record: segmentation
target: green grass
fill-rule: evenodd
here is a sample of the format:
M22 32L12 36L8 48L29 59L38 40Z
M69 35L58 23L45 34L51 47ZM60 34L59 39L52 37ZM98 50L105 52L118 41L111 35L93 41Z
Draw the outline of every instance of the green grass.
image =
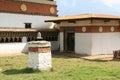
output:
M6 57L0 57L0 80L120 80L120 62L118 61L111 61L99 60L89 61L91 60L86 60L79 58L73 58L58 56L53 56L53 62L52 60L53 68L50 69L52 70L46 71L34 71L28 68L27 67L28 63L27 62L27 55L21 55L23 56Z

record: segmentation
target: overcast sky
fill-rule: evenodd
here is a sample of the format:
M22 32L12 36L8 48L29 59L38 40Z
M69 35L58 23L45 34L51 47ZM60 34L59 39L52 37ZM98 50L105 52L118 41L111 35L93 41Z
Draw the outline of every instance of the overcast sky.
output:
M119 15L120 17L120 0L56 0L58 7L58 14L59 16L72 15L80 14L91 13L97 13L106 14Z

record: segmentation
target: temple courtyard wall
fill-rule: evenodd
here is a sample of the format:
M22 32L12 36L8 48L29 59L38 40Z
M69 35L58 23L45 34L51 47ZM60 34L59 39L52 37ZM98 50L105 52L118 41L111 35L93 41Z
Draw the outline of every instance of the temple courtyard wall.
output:
M0 43L0 55L10 55L15 54L28 53L28 43ZM51 49L53 51L59 50L59 42L57 41L51 41L51 46L52 44Z

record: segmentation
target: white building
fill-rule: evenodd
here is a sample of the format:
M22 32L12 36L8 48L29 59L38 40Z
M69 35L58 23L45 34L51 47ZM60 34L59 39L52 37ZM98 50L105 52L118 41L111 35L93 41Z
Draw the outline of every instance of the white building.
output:
M16 53L27 52L27 41L31 41L36 39L37 33L40 32L42 33L42 37L46 40L51 41L53 46L52 47L53 50L59 49L57 48L60 46L56 45L54 47L53 43L58 43L58 30L55 29L54 24L50 23L45 23L44 20L51 18L53 18L57 16L57 9L56 2L53 0L1 0L0 3L0 54L11 54Z
M90 55L107 54L112 54L114 50L116 50L120 49L120 16L107 15L103 14L83 14L79 15L71 16L60 17L62 18L57 18L49 20L46 20L46 22L53 22L58 24L56 25L60 27L60 51L63 52L75 52L77 54Z

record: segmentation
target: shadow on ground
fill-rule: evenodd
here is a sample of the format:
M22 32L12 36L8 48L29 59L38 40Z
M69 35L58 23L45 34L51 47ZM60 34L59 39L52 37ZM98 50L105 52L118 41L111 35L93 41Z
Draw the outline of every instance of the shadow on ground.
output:
M63 53L57 52L52 52L52 57L55 58L63 58L67 59L72 58L76 58L83 59L88 61L99 62L103 62L114 61L116 60L113 60L112 56L108 55L107 58L105 54L105 56L103 55L98 55L97 54L96 59L94 55L91 59L91 56L85 55L77 54L70 52L61 52ZM101 58L101 56L102 56L102 57Z
M67 58L65 59L74 58L79 58L87 56L88 55L83 55L77 54L70 52L52 52L52 57L55 58Z
M11 75L22 74L26 74L33 73L40 72L40 70L34 70L30 68L25 68L20 70L14 69L12 69L4 71L2 73L7 75Z
M115 60L108 60L96 59L91 59L93 60L90 59L80 58L88 61L97 62L104 62L113 61Z

